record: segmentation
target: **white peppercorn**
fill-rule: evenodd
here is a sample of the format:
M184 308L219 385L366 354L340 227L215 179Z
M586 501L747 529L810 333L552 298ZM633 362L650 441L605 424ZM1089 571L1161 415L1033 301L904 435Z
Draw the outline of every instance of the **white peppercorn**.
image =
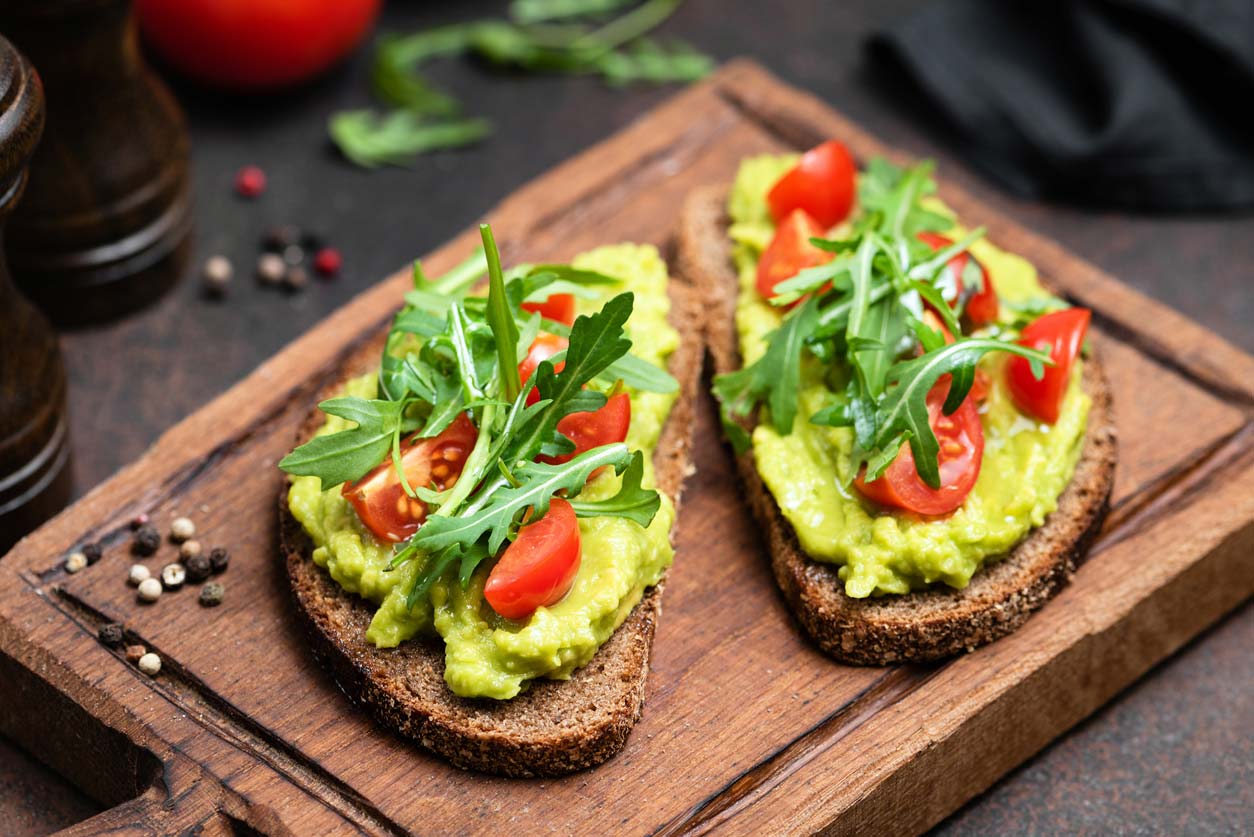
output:
M148 652L139 658L137 664L139 669L144 673L150 676L154 676L160 672L161 666L161 659L156 653Z
M129 570L128 581L132 586L138 586L143 582L151 577L151 572L148 567L142 564L133 564Z
M276 285L282 282L286 269L286 264L281 256L271 252L262 254L257 260L256 272L258 280L264 284L271 285Z
M138 596L141 601L150 603L157 601L160 597L163 591L162 582L155 578L148 578L141 582L138 587Z
M66 572L71 574L79 572L88 565L87 557L81 552L77 551L69 554L65 560L64 567Z
M171 591L181 588L186 579L186 571L183 565L178 563L171 563L162 568L161 575L161 582L165 589Z
M202 280L207 291L212 294L219 295L224 294L228 288L233 276L233 268L230 261L226 257L219 255L215 255L206 260L202 269Z
M183 541L180 547L179 553L182 560L187 561L188 559L201 554L202 550L200 542L194 539Z
M170 531L170 538L176 542L184 542L194 537L196 530L195 524L188 517L180 517L172 520Z

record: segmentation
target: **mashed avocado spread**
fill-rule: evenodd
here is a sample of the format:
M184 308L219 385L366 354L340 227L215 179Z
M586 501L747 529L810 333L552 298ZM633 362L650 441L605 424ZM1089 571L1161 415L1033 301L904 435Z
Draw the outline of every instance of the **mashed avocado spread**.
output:
M990 355L981 363L994 384L980 411L986 442L982 467L975 487L960 508L944 518L926 518L881 509L849 487L853 430L813 425L804 419L839 398L823 382L818 367L803 368L799 418L790 435L781 435L767 422L760 420L752 435L756 467L811 559L840 565L839 575L850 597L911 592L937 582L963 589L984 563L1003 555L1053 512L1081 454L1090 400L1080 387L1081 363L1077 361L1058 421L1052 426L1031 419L1017 410L1003 383L1002 356ZM778 327L782 315L755 290L756 264L775 232L765 197L772 184L797 162L794 155L750 157L742 163L729 200L734 257L741 281L736 317L742 356L747 365L764 353L766 335ZM1031 264L980 239L970 249L987 270L1002 301L1019 302L1046 295ZM948 213L938 202L928 207Z
M512 698L534 677L565 679L589 660L627 616L649 586L656 584L674 557L669 537L675 511L669 498L662 494L660 510L647 529L623 518L597 517L579 519L583 558L572 589L557 605L542 607L523 622L500 618L484 600L483 587L492 562L481 563L466 590L454 579L438 580L412 611L406 607L405 595L422 563L414 560L390 572L386 571L393 545L379 541L364 527L337 485L324 489L317 477L293 477L288 506L315 544L313 558L342 588L379 606L365 635L375 646L388 648L420 634L436 633L444 639L446 654L445 679L452 692L465 697ZM578 299L579 313L595 312L610 297L629 289L635 293L634 311L626 327L635 355L664 369L680 338L668 322L667 268L654 247L624 244L596 249L577 258L572 265L623 279L621 285L596 289L596 297ZM644 452L644 486L653 486L652 453L677 394L630 391L633 414L626 444ZM580 497L593 500L615 495L621 479L610 470L591 482ZM378 377L371 374L347 382L345 394L374 398ZM320 433L334 433L350 426L345 420L330 415Z

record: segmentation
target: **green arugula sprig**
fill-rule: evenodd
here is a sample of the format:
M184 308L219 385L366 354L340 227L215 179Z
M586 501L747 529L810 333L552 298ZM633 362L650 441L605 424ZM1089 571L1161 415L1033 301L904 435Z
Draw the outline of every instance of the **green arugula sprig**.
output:
M943 413L953 413L970 391L979 359L995 350L1024 356L1039 377L1049 356L997 336L963 336L960 320L962 299L946 299L947 263L984 234L978 229L936 252L916 237L922 231L948 229L952 219L926 208L922 200L935 192L931 162L902 169L882 159L874 159L859 180L859 213L847 238L811 240L817 246L835 254L831 261L802 271L780 285L772 303L783 306L805 298L766 339L766 350L756 362L732 373L716 376L713 387L728 437L739 453L752 443L746 428L761 407L767 410L761 417L783 435L791 432L796 420L803 369L806 364L826 364L828 382L842 381L830 404L808 419L819 425L851 427L855 434L851 475L867 465L867 479L877 479L894 459L903 443L910 443L919 475L930 486L939 487L938 443L928 421L927 394L945 374L951 376ZM952 343L922 321L925 301L955 338Z
M364 167L408 164L418 153L476 143L492 132L488 120L463 116L461 103L429 82L419 71L424 64L440 58L471 54L493 65L534 72L600 76L615 87L638 82L657 84L695 81L711 72L714 60L678 40L661 43L645 37L675 12L682 0L516 0L510 7L510 19L486 19L443 26L403 36L392 34L381 36L376 46L371 76L375 96L392 110L382 113L367 108L334 113L327 126L332 139L349 160ZM605 17L633 5L615 19Z
M391 569L412 561L423 561L407 597L411 608L436 580L455 567L464 586L480 563L498 553L525 519L537 520L547 512L551 498L560 493L571 500L577 516L617 516L648 526L661 504L656 490L642 488L643 456L620 443L594 448L557 465L537 462L536 457L569 454L575 445L556 428L566 415L600 409L608 397L593 386L600 381L644 391L673 392L679 384L664 371L628 353L632 344L623 331L635 301L630 291L611 298L595 315L578 317L569 329L521 309L522 302L569 290L581 293L620 281L602 274L561 265L520 266L504 271L490 226L481 226L483 248L444 276L429 282L417 262L414 271L415 285L393 322L381 360L378 398L338 397L319 404L322 411L354 423L349 429L316 437L284 457L279 467L291 474L317 476L325 488L359 479L390 457L406 493L428 504L429 515L416 534L394 550ZM470 415L477 434L457 483L443 491L408 484L401 465L402 435L430 438L445 430L460 414ZM524 391L517 365L542 327L568 337L568 349L540 363ZM578 499L591 473L607 466L623 476L617 494L593 502ZM487 298L466 295L486 272L488 276ZM528 406L526 392L534 386L541 398Z

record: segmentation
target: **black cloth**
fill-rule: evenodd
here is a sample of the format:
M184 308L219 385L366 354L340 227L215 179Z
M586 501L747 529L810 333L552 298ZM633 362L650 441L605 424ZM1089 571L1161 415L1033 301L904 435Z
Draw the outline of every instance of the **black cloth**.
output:
M1159 211L1248 208L1254 206L1254 0L937 0L871 40L872 56L899 64L956 128L959 142L972 161L1017 194L1035 198L1053 198L1091 205Z

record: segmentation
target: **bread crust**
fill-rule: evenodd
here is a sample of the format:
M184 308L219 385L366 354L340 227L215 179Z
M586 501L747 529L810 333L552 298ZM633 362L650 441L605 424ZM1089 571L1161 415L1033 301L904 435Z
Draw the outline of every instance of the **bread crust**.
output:
M341 588L311 560L312 543L288 509L286 485L279 499L279 538L296 610L315 655L351 701L369 710L382 725L416 741L461 768L515 777L564 775L600 763L620 751L642 710L654 631L660 614L664 580L650 589L590 662L564 681L538 679L511 701L456 697L444 683L444 647L440 639L411 640L394 649L378 649L364 639L375 606ZM680 382L680 394L664 426L653 458L657 484L678 506L683 482L689 472L694 405L703 356L703 329L691 289L678 279L671 279L669 290L672 301L671 320L682 340L669 362L669 371ZM343 386L343 381L376 365L383 335L355 353L346 364L347 374L324 391L327 395ZM301 428L299 440L309 439L324 419L315 409Z
M1067 583L1107 513L1116 460L1116 439L1110 393L1099 359L1093 356L1085 361L1082 384L1092 401L1082 454L1071 482L1060 497L1057 510L1005 556L979 570L963 591L941 586L909 594L860 599L847 596L837 575L838 566L811 561L756 470L751 450L735 458L747 501L765 532L775 579L801 625L825 652L842 661L866 665L935 660L968 651L1011 633ZM717 372L724 373L741 367L734 317L738 280L732 263L726 211L727 187L708 187L691 193L683 209L678 239L678 270L712 306L707 322L707 339Z

